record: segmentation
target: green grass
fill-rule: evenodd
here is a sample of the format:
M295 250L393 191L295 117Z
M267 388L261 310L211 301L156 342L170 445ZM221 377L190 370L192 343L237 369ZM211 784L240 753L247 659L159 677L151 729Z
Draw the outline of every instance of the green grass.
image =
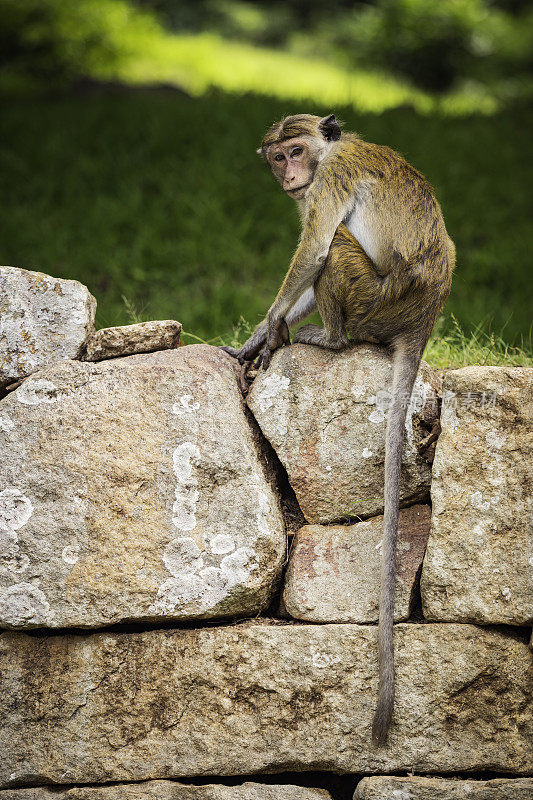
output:
M498 335L488 329L481 323L468 334L463 331L456 319L452 316L450 329L446 332L442 332L444 317L438 320L431 338L425 350L424 359L433 366L437 368L458 368L470 365L515 366L533 366L533 352L531 337L522 342L522 346L512 346L507 342L502 333Z
M446 315L454 314L467 337L486 318L505 343L528 349L531 319L531 253L533 249L529 201L533 169L529 153L532 110L518 106L492 116L444 117L437 114L423 115L404 107L367 115L352 108L284 101L255 95L243 96L213 92L194 99L176 92L111 92L5 100L0 121L1 226L0 261L84 282L98 299L98 326L123 324L131 320L131 307L142 318L177 318L192 337L215 342L244 338L246 323L234 334L241 318L254 325L269 307L299 238L297 207L281 193L255 151L268 124L285 114L302 110L324 114L332 110L367 139L394 146L430 179L442 204L449 231L457 244L458 264ZM433 346L434 361L463 357L457 344ZM493 335L492 352L504 352Z

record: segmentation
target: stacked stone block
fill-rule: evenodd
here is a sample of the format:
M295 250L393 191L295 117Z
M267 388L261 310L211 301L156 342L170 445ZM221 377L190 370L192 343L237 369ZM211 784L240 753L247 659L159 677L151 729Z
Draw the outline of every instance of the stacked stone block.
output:
M382 532L384 432L390 399L391 359L383 349L365 344L338 354L297 344L275 354L268 372L258 374L245 405L234 361L211 346L179 347L180 323L168 321L94 332L95 301L82 285L12 268L0 268L0 282L0 566L0 800L112 800L116 798L186 800L328 800L329 791L262 779L267 773L334 772L348 775L359 800L496 800L533 798L532 654L527 645L533 616L532 450L533 369L470 367L439 375L422 364L406 422L396 589L397 702L387 748L373 749L369 738L377 691L376 629ZM307 522L286 545L283 512L287 480ZM442 429L432 466L417 447L440 414Z

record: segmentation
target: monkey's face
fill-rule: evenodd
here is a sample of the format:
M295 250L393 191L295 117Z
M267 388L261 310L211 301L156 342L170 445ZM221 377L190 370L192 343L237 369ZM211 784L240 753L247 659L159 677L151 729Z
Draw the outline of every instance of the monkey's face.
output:
M313 179L320 155L309 141L309 137L296 137L271 145L268 150L267 158L273 173L285 192L296 200L304 197Z

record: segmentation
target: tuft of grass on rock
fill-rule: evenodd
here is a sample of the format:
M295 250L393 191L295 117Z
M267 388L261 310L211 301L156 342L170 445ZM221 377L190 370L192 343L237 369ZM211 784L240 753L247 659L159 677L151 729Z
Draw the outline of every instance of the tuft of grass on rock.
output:
M493 333L487 323L480 322L469 335L464 331L455 317L451 315L452 328L445 333L441 333L444 326L444 318L439 319L424 354L424 359L435 368L458 368L471 365L492 366L533 366L533 345L530 333L529 340L523 340L521 346L508 344L504 337L504 330L499 334Z

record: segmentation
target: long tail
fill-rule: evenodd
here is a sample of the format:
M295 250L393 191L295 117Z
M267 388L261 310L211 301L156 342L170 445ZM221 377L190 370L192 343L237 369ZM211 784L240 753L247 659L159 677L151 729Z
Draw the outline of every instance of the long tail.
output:
M396 550L399 510L399 493L404 430L407 411L421 358L421 352L418 346L414 352L412 347L402 342L396 346L394 357L392 399L386 430L385 463L384 530L382 553L380 607L378 635L379 670L379 689L378 700L372 727L372 741L377 745L385 745L393 712L395 689L393 628L395 574L396 570Z

